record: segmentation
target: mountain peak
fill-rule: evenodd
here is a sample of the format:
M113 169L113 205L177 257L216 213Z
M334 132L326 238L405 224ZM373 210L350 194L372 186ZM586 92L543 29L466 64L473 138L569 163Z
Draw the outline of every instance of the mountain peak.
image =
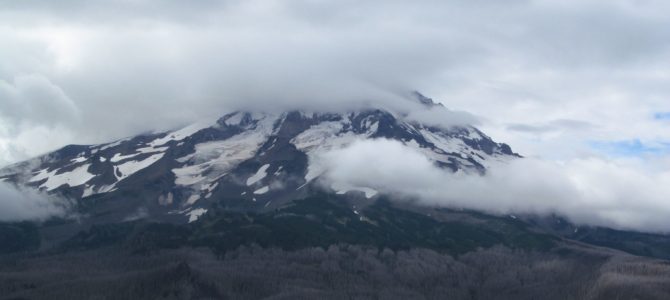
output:
M425 96L421 93L417 91L413 91L412 93L412 97L418 101L420 103L430 108L436 106L444 106L440 103L437 103L431 98Z
M0 171L0 179L74 199L82 203L96 202L86 213L108 221L131 219L140 215L146 218L179 222L195 221L214 204L237 210L261 211L280 207L309 193L326 170L320 169L323 152L346 147L357 140L384 138L398 141L425 155L438 166L451 171L483 173L492 162L516 158L509 146L495 142L476 128L468 125L440 128L419 122L406 116L382 109L362 109L345 112L314 112L290 111L279 113L266 113L243 111L229 113L211 123L201 122L178 130L154 134L146 134L105 144L66 147L24 164ZM333 185L330 190L337 193L364 192L364 197L373 197L383 192L364 187ZM424 105L432 107L440 105L417 92L416 97Z

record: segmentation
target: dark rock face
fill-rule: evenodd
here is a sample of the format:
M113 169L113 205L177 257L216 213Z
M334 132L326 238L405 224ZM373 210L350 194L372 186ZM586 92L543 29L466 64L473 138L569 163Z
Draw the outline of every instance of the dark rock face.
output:
M0 297L33 299L120 298L144 299L257 298L318 298L535 299L610 298L668 299L668 262L635 257L591 244L664 259L669 258L670 240L667 236L576 226L559 217L517 216L494 216L467 210L427 207L393 201L392 196L368 187L343 188L320 182L319 154L365 139L391 139L422 153L444 170L483 174L493 162L520 158L508 145L497 143L473 126L436 127L411 120L401 113L375 108L345 112L311 112L291 111L282 113L234 112L208 123L196 124L175 131L145 134L101 145L71 145L37 158L0 169L0 180L75 200L79 218L54 218L44 222L0 223L0 282ZM441 105L417 93L418 102L431 109L440 109Z
M489 162L517 158L508 145L497 143L472 126L440 128L405 119L403 114L380 109L366 109L361 111L310 113L296 111L274 114L251 112L236 112L228 114L211 123L195 124L179 130L154 134L146 134L101 145L70 145L46 155L0 170L0 179L77 200L79 212L100 222L109 222L145 218L175 222L187 222L195 220L216 202L231 210L250 211L265 211L278 208L293 200L306 197L321 174L317 172L310 173L310 164L317 159L317 154L332 148L344 147L355 140L384 138L399 141L427 155L436 165L452 171L462 170L467 172L484 173ZM418 102L430 107L439 106L429 99L417 93Z

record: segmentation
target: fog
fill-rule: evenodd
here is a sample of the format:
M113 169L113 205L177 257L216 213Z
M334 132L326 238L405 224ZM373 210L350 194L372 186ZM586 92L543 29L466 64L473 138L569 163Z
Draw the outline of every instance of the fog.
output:
M408 118L434 125L475 124L494 140L510 144L515 151L529 158L494 168L484 177L445 174L417 157L416 165L394 166L407 160L390 161L387 168L407 167L415 172L383 172L376 175L388 189L419 196L423 202L485 209L505 213L519 210L564 213L576 221L634 228L663 229L667 190L666 160L670 149L667 113L670 109L670 35L669 2L660 0L532 1L312 1L298 0L200 1L187 4L181 1L34 1L0 1L0 122L0 167L71 144L101 143L147 131L170 129L237 109L268 110L340 110L377 105L407 112ZM449 107L448 117L407 103L408 95L416 89ZM351 172L344 166L335 166L332 176L346 177ZM2 204L15 207L14 199ZM369 159L393 159L385 155Z
M410 90L419 90L457 111L467 111L476 116L484 131L498 140L507 142L521 153L549 157L575 157L589 151L588 140L610 141L640 139L644 145L670 139L665 123L654 119L654 113L670 111L667 72L670 35L666 1L473 1L367 1L363 3L352 1L202 1L186 4L179 1L142 0L129 2L68 0L56 1L0 1L0 126L0 165L22 160L65 145L105 142L146 131L172 128L239 108L258 108L276 110L295 108L320 110L349 108L375 103L396 107Z
M666 168L658 169L649 167L642 161L620 161L597 158L574 159L558 162L526 158L495 164L488 169L486 175L467 174L461 171L455 173L438 168L422 154L398 141L379 139L358 141L345 148L327 152L321 159L325 164L327 180L347 183L355 186L370 187L391 195L393 199L400 201L412 200L424 205L481 210L496 214L517 214L528 213L544 215L557 214L566 217L574 223L644 231L668 232L670 227L670 202L667 197L670 193L670 171Z
M38 221L45 220L51 217L64 217L69 206L68 202L53 196L48 196L37 191L25 188L18 188L12 185L6 183L0 182L0 221L23 221L27 220L34 221Z

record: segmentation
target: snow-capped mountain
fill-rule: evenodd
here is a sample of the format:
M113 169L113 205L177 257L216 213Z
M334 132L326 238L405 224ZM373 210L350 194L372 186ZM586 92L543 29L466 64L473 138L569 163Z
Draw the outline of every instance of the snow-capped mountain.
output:
M77 200L82 211L98 220L114 221L138 218L151 218L181 222L190 222L195 220L214 204L233 210L248 210L263 211L277 208L310 192L324 171L319 168L319 154L329 150L344 147L359 139L383 138L396 140L423 153L440 167L454 171L483 173L491 162L519 157L505 144L497 143L474 127L466 125L443 128L429 125L407 118L406 114L378 108L344 112L317 112L289 111L281 113L248 112L240 111L227 114L215 121L197 123L175 131L143 135L98 145L71 145L37 158L0 169L0 180L34 188ZM331 190L340 194L351 192L352 196L373 198L380 192L370 188L332 185ZM430 99L417 94L417 101L427 108L445 109Z

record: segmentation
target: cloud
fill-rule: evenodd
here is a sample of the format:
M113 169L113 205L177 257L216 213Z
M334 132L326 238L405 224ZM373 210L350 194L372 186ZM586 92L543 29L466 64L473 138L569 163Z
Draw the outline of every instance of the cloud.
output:
M589 122L574 120L561 119L539 124L511 124L507 125L507 129L512 131L516 131L530 133L539 133L539 134L552 132L566 130L587 130L591 129L595 126Z
M584 179L599 184L592 168L613 169L611 174L597 174L615 184L619 170L647 178L644 184L632 180L621 186L662 184L662 171L647 172L641 165L653 164L667 156L648 158L638 149L666 147L670 137L665 116L670 109L670 20L666 16L670 2L658 0L431 1L372 1L238 0L192 2L147 0L131 1L0 1L0 114L0 167L68 144L100 143L150 130L171 128L236 109L273 110L293 109L334 110L379 105L408 113L408 118L439 126L476 122L482 131L527 157L550 158L559 162L531 160L499 167L486 177L466 179L447 177L450 182L477 185L497 196L492 187L507 191L496 172L521 172L512 177L530 181L556 177L562 190L586 203L583 188L577 189L569 179L582 173L590 176ZM449 110L439 111L406 104L407 92L416 89L442 102ZM633 155L650 160L638 166L621 165L620 159L592 158L613 156L613 149L633 149ZM549 197L538 205L544 212L552 209L547 203L564 201ZM436 199L441 190L430 189L423 199ZM520 186L509 194L530 197ZM427 168L426 172L443 179L444 174ZM625 209L629 202L615 200ZM526 170L511 170L521 163ZM553 190L549 185L536 192ZM632 147L620 141L635 141ZM577 219L576 209L568 212Z
M420 204L480 210L496 214L524 213L545 215L554 214L565 216L575 223L645 231L670 232L670 203L666 200L670 192L670 172L665 168L658 169L650 168L639 161L631 160L610 161L598 158L576 159L560 162L555 162L533 159L518 159L495 165L484 176L462 173L451 173L438 168L422 154L396 141L380 139L358 141L345 148L331 151L322 157L326 171L326 180L358 186L369 187L391 194L398 200L417 199Z
M59 216L65 216L67 211L68 203L50 196L45 195L33 190L18 188L12 185L0 181L0 221L8 222L29 220L34 221L45 220L50 217Z
M41 75L32 74L15 76L11 82L0 79L0 167L3 163L26 159L32 156L62 145L63 141L71 137L72 133L71 129L80 127L80 111L74 102L65 94L63 90L54 84L47 78Z
M529 211L562 213L579 222L664 231L666 173L659 166L666 166L669 132L666 121L670 105L670 20L666 16L670 2L657 0L430 1L317 1L293 0L205 1L191 2L146 0L132 1L0 1L0 137L0 166L22 160L70 143L100 143L150 130L171 128L236 109L271 110L336 110L379 105L407 113L407 118L442 127L463 123L475 124L489 136L511 145L521 155L555 160L525 159L494 168L485 177L446 174L406 149L390 143L388 154L358 144L331 155L343 156L342 166L333 166L329 176L361 182L378 177L382 188L418 197L426 203L483 209L498 213ZM418 90L442 102L449 110L428 109L407 103L408 91ZM360 166L370 166L368 170L350 173Z
M497 139L509 143L526 156L554 152L570 157L588 147L583 141L616 139L669 140L670 133L651 117L654 112L670 110L667 100L670 90L667 84L670 40L670 22L662 12L669 8L666 1L504 1L416 1L318 2L300 0L278 1L202 1L186 4L179 1L142 0L133 2L68 0L1 2L0 9L0 79L6 88L16 89L26 75L52 92L54 104L41 102L42 110L27 110L25 105L3 106L0 116L0 147L18 149L29 157L68 143L104 142L154 129L166 129L237 108L286 109L338 109L378 102L391 107L402 101L406 92L417 89L440 100L453 111L465 111L487 118L481 121L482 130ZM531 133L513 130L561 119L598 125L589 128L567 127L560 131ZM47 127L57 123L60 142L32 145L30 141L40 140L34 127ZM3 155L0 164L21 159L16 155ZM62 108L75 106L79 114L66 113ZM12 135L22 135L25 142L16 142ZM29 125L16 126L17 118Z
M462 111L454 111L441 106L432 106L434 107L413 110L407 115L407 119L419 122L423 124L444 128L448 128L461 125L476 125L480 123L479 118L470 113Z
M66 123L75 122L78 118L79 111L74 102L57 86L41 75L22 75L14 78L13 82L0 81L0 117L5 121L4 124L9 127L10 131L15 131L17 127L25 124L29 125L34 124L51 126L60 123Z

